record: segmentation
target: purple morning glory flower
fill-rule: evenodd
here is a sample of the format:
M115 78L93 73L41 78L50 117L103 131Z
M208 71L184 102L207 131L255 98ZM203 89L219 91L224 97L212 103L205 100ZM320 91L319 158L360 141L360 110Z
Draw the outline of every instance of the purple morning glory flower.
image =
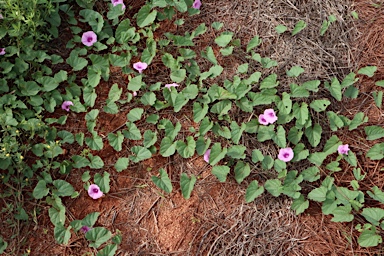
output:
M69 101L64 101L62 104L61 108L64 110L66 110L68 113L70 110L70 106L73 106L74 105L73 102Z
M283 148L279 150L278 159L285 162L288 162L293 159L294 155L294 153L292 149L293 148L288 147L287 148Z
M165 87L169 89L170 91L171 89L171 87L177 87L180 85L176 83L171 83L173 84L166 84Z
M258 120L260 124L264 125L268 125L269 123L266 118L264 114L260 114L262 115L259 115L259 119Z
M99 186L95 184L91 184L88 189L88 194L91 198L96 199L97 199L103 196L103 192L100 190Z
M123 1L124 0L111 0L111 1L114 7L115 6L121 4L122 6L123 11L126 7Z
M209 162L209 160L211 149L208 149L204 154L203 159L204 157L204 162L205 160L208 164Z
M278 119L276 115L274 110L272 109L267 109L264 111L264 115L265 119L269 122L267 123L273 124Z
M347 144L343 145L338 146L338 152L339 154L343 154L348 155L348 151L350 150L349 147L349 145Z
M0 48L0 55L5 55L6 51L5 52L5 48Z
M91 227L86 226L82 226L80 229L81 232L86 233L92 229Z
M83 34L81 40L82 43L87 46L92 46L97 40L97 35L92 31L88 31L84 33Z
M143 62L137 62L133 64L133 68L137 70L140 73L148 67L148 64Z
M192 8L196 9L200 9L201 5L201 1L199 0L195 0L192 6Z

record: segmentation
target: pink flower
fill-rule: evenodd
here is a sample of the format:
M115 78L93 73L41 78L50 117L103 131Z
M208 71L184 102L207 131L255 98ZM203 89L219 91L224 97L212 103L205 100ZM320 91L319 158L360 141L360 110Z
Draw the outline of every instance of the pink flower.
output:
M123 1L124 0L111 0L111 1L114 7L115 6L121 4L122 6L123 11L126 7Z
M273 124L278 119L273 109L266 109L264 112L264 114L259 115L259 123L264 125Z
M209 160L211 149L208 149L204 154L203 159L204 157L204 162L205 160L208 164L209 162Z
M192 8L196 9L200 9L201 5L201 1L199 0L195 0L192 6Z
M285 162L288 162L293 159L294 155L294 153L292 149L293 148L288 147L287 148L283 148L279 150L278 159Z
M88 31L84 33L83 32L82 38L81 40L84 45L88 46L92 46L97 40L97 35L92 31Z
M269 123L266 118L265 115L261 114L260 116L259 114L259 120L258 118L259 123L264 125L268 125Z
M5 52L5 48L0 48L0 55L5 55L6 51Z
M96 199L97 199L103 196L103 192L100 190L99 186L95 184L91 184L88 189L88 194L91 198Z
M137 96L137 92L135 91L133 92L132 93L132 94L134 97Z
M137 62L133 64L133 68L137 70L140 73L148 67L148 64L143 62Z
M274 110L272 109L266 109L264 112L264 116L267 121L271 124L275 122L275 120L276 122L278 118L277 117Z
M173 84L166 84L165 87L169 89L170 91L171 89L171 87L177 87L180 85L176 83L171 83Z
M80 229L81 232L86 233L92 229L93 228L91 228L87 226L82 226Z
M348 151L350 150L349 147L349 145L347 144L343 145L338 146L338 152L339 154L343 154L348 155Z
M68 113L70 110L70 106L73 106L74 105L73 102L69 101L64 101L62 104L61 108L64 110L66 110Z

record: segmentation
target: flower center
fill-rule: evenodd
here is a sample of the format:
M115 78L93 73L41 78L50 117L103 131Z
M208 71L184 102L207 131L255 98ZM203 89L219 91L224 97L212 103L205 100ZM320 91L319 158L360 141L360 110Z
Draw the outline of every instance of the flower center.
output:
M93 38L92 37L88 37L87 40L87 42L92 42Z
M100 191L96 188L95 187L92 191L95 193L98 193Z
M289 153L284 153L283 156L284 158L288 158L289 157Z

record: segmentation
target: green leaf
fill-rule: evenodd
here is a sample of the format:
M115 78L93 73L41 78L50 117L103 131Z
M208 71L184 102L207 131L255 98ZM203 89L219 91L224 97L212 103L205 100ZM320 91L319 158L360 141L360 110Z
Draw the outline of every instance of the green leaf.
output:
M129 163L129 159L125 157L120 157L122 158L119 158L116 162L114 166L117 172L120 172L126 169L127 169Z
M125 19L121 21L120 21L115 32L115 36L116 40L117 43L121 44L125 43L131 39L135 36L135 28L131 26L130 21L130 19Z
M177 152L184 158L189 158L193 156L196 147L196 143L192 136L188 136L186 139L187 143L185 143L182 141L177 141L176 146Z
M135 124L131 122L126 122L127 130L123 130L123 133L125 137L131 140L141 140L142 137L140 131Z
M79 54L77 50L72 50L70 54L69 59L68 57L66 61L73 69L73 71L79 71L83 69L84 67L88 65L88 61L84 58L78 56Z
M287 76L290 77L297 77L304 72L304 69L300 66L293 66L291 69L286 72Z
M88 180L91 178L89 172L90 171L87 171L83 173L81 177L81 180L84 182L90 181Z
M223 27L224 23L220 22L214 22L211 24L212 28L214 28L215 30L219 30Z
M316 147L320 142L321 139L322 129L320 125L316 123L313 127L307 127L305 130L305 134L308 139L308 140L312 147Z
M304 29L307 25L303 20L301 20L297 22L292 32L292 36L296 35L297 34Z
M203 51L201 52L201 56L206 59L208 60L215 65L218 65L218 63L215 55L213 51L212 47L208 46L210 47L207 47L205 52Z
M354 217L351 213L352 207L351 209L351 205L348 205L344 206L339 206L331 213L335 216L331 219L331 221L336 222L351 222L354 218Z
M376 229L374 228L371 230L364 230L360 235L358 239L358 242L361 247L373 247L377 246L382 243L382 239L381 235L376 234Z
M154 9L151 13L151 9L150 5L144 5L139 11L137 14L137 25L142 28L151 24L155 21L157 15L157 11L155 10Z
M355 129L362 124L368 122L368 117L364 115L364 113L362 112L356 113L353 119L349 125L349 129L350 131Z
M312 166L302 171L301 174L303 176L303 180L307 181L312 182L316 181L320 179L320 171L318 167L316 166Z
M228 148L227 155L233 158L234 159L244 159L246 157L245 153L246 147L242 145L235 145Z
M326 196L328 191L328 188L321 186L313 190L308 194L308 198L314 201L319 202L324 202L326 200Z
M146 130L143 137L144 137L143 144L146 148L148 148L155 144L157 140L157 133L154 132L150 130Z
M67 196L71 196L75 191L72 185L66 181L59 179L53 181L53 185L56 187L57 191L54 191L54 194L60 197Z
M54 236L56 240L59 244L64 244L64 245L68 244L68 242L71 236L70 230L71 228L71 226L70 226L66 228L60 223L58 223L54 228Z
M259 38L260 37L256 35L256 36L253 37L248 44L246 48L246 51L247 53L253 49L259 46L262 42L263 41Z
M229 174L230 170L231 169L227 166L214 166L212 169L212 174L216 176L220 182L225 182L228 174Z
M157 123L159 119L159 115L155 114L151 114L146 118L146 122L152 124L157 124Z
M373 94L372 95L374 99L375 103L378 108L381 108L382 107L383 95L383 91L375 91L371 93Z
M264 157L261 151L257 149L254 149L252 152L252 162L255 163L263 161Z
M49 190L46 186L46 182L44 180L40 180L37 184L33 191L33 195L35 199L41 199L47 195L48 195L49 191Z
M85 141L88 146L93 150L101 150L103 147L103 142L101 137L96 134L94 134L93 137L90 138L90 137L85 138Z
M176 141L175 143L172 141L174 140L169 137L164 137L161 142L160 147L160 154L164 157L168 157L174 154L176 150Z
M263 170L268 170L272 168L274 164L274 160L271 156L267 155L267 157L266 155L262 161L262 166Z
M380 221L380 220L384 218L384 210L380 208L364 208L361 214L364 218L375 226L378 226Z
M117 244L109 244L104 247L104 248L99 251L98 252L96 256L111 256L115 255L115 251L116 253L118 246L117 248Z
M239 184L247 177L248 177L251 171L250 172L250 167L248 163L244 163L243 161L238 161L234 169L235 173L235 178L238 184L239 182Z
M199 105L201 104L197 102L194 102L193 107L193 115L194 121L195 123L199 123L205 116L208 112L209 107L208 106L206 103L203 103L203 105Z
M144 109L140 108L133 108L133 110L132 108L128 114L127 113L127 118L130 122L134 122L140 120L144 111Z
M377 186L373 186L375 187L372 187L373 194L371 191L367 191L367 193L371 198L380 202L380 203L384 203L384 192L380 190Z
M264 187L269 193L275 197L277 197L281 194L282 188L283 188L280 180L276 179L270 179L265 182Z
M282 148L286 148L286 133L283 127L284 126L279 125L277 128L277 132L272 134L272 139L278 146Z
M280 34L284 33L287 29L287 27L283 25L279 24L281 25L279 25L275 27L275 31L279 34Z
M117 134L109 133L108 136L108 140L111 146L117 151L121 151L122 149L122 144L124 140L124 136L122 135L121 131L118 131Z
M221 160L224 158L227 153L227 148L222 148L220 143L216 143L212 146L210 155L209 160L210 165L212 165L212 166L216 164Z
M172 81L176 83L180 83L180 82L184 81L184 80L186 76L186 70L184 69L179 69L175 70L172 70L170 77Z
M331 82L331 85L328 84L330 83L325 83L325 87L329 90L331 94L336 100L341 101L342 97L342 93L341 90L342 88L340 83L337 78L334 77Z
M130 160L135 163L148 159L152 157L152 153L147 148L140 146L134 146L131 148L131 152L134 154L130 156Z
M203 136L199 136L197 140L196 141L196 150L197 154L201 156L206 152L210 145L211 141L208 137L207 142Z
M140 99L141 103L146 106L152 106L154 105L156 101L156 97L155 93L151 92L146 92Z
M384 143L379 143L377 144L376 144L368 151L366 156L370 158L372 160L380 160L384 158Z
M259 185L257 180L253 180L249 185L246 191L245 197L246 203L249 203L253 201L264 192L264 187Z
M0 239L0 253L4 253L4 252L8 246L8 243L6 241L5 242L1 236Z
M131 79L130 80L128 84L128 90L132 91L136 91L140 90L140 89L142 85L142 76L140 75L138 76L136 76Z
M237 73L238 73L242 74L247 73L249 65L248 63L244 63L244 64L238 66Z
M260 89L273 88L277 87L279 83L279 81L277 81L277 75L275 74L271 74L262 81L261 81L260 85Z
M377 67L375 66L368 66L364 67L360 69L359 68L358 74L367 75L369 77L373 77L374 73L377 71Z
M344 126L344 122L343 121L337 114L332 111L328 111L327 114L330 123L330 127L332 131L336 131L338 129L343 127Z
M321 112L326 110L326 108L332 103L328 100L325 99L321 100L315 100L310 103L310 107L317 112Z
M226 31L222 33L216 38L215 39L215 43L221 47L226 47L228 43L232 40L233 34L233 32L230 32Z
M293 106L293 114L296 118L299 125L304 126L308 119L309 113L308 107L307 103L303 102L302 103L300 108L296 102Z
M235 121L232 121L230 126L231 130L231 137L232 141L236 144L238 144L243 133L246 128L246 126L243 122L240 127Z
M114 83L116 84L113 84L110 90L108 95L108 99L112 102L114 102L120 99L120 97L122 93L122 88L120 88L119 89L118 84Z
M291 128L288 134L287 138L291 143L296 144L301 140L303 133L303 131L299 129L294 126L294 127Z
M309 205L309 201L305 199L303 195L300 195L300 197L295 199L294 200L291 205L291 209L294 210L295 210L296 215L298 215L302 213L307 209L308 209Z
M186 199L189 199L192 191L196 182L196 177L192 174L190 179L186 173L182 173L180 179L180 185L183 197Z
M88 87L84 87L83 91L83 95L84 103L88 106L92 107L96 104L95 103L97 97L96 90L92 88L87 86Z
M94 180L95 184L97 184L102 192L107 193L110 191L110 175L109 173L105 171L102 176L100 173L95 174Z
M97 248L101 245L106 242L112 237L112 233L108 230L106 228L100 227L95 227L88 231L85 235L86 239L90 241L91 243L88 245L91 247Z
M63 225L64 225L65 221L65 208L66 207L62 206L58 209L54 208L56 207L52 207L48 210L49 216L51 221L55 226L60 224Z
M172 185L171 181L168 176L167 172L162 168L160 170L159 168L160 176L161 177L153 176L152 175L151 179L155 184L158 187L163 190L167 193L171 193L173 188L172 189Z

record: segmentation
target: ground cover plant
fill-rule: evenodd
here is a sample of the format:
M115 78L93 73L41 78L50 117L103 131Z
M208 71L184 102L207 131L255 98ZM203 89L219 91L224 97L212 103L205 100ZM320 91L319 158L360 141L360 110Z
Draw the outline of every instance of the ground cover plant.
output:
M372 78L377 71L377 66L369 65L343 73L329 73L327 78L316 78L298 63L287 62L282 65L271 56L266 56L261 48L269 40L256 34L246 39L227 29L220 20L210 23L186 24L187 18L202 15L204 2L188 0L154 0L136 4L119 1L57 1L4 2L6 7L1 9L1 66L0 91L2 136L0 160L3 209L14 236L0 238L0 252L12 255L33 253L33 248L28 248L19 233L24 222L36 221L43 208L47 210L56 242L67 246L78 239L84 239L94 255L114 255L124 243L124 233L117 228L111 229L101 225L104 212L94 210L76 219L70 209L70 200L86 195L96 209L111 192L116 174L132 172L142 164L153 159L160 162L160 166L145 169L159 196L149 209L172 193L181 193L185 205L195 192L194 188L209 175L215 177L219 183L236 183L244 188L240 196L245 204L253 204L257 198L267 193L275 197L290 198L290 209L298 215L310 209L310 204L317 203L324 215L331 215L333 222L351 223L357 238L355 247L381 247L384 212L382 208L383 193L378 184L365 185L366 172L362 171L359 156L379 162L384 156L384 130L379 123L373 123L363 111L348 115L340 112L340 106L347 101L359 99L359 79ZM275 35L295 40L310 26L318 25L318 37L324 37L338 20L336 13L326 13L321 24L308 24L304 18L288 24L279 24L274 27ZM207 174L181 170L171 175L171 166L159 160L177 158L189 161L200 160ZM366 152L351 146L343 134L361 131L368 141L374 142ZM377 108L382 108L382 80L377 80L372 95ZM208 32L213 30L214 38L205 46L197 45ZM339 174L349 170L352 178L346 182L339 182ZM341 17L352 21L359 16L352 9ZM54 46L63 34L68 38L60 49ZM27 210L26 200L37 199L32 212ZM217 240L203 252L212 253ZM168 31L160 30L163 23L173 27ZM74 122L80 122L81 129L73 129ZM73 176L82 181L71 185ZM224 64L236 58L236 65ZM256 249L251 246L246 250L252 254ZM102 154L106 148L113 157ZM188 25L186 31L180 29Z

